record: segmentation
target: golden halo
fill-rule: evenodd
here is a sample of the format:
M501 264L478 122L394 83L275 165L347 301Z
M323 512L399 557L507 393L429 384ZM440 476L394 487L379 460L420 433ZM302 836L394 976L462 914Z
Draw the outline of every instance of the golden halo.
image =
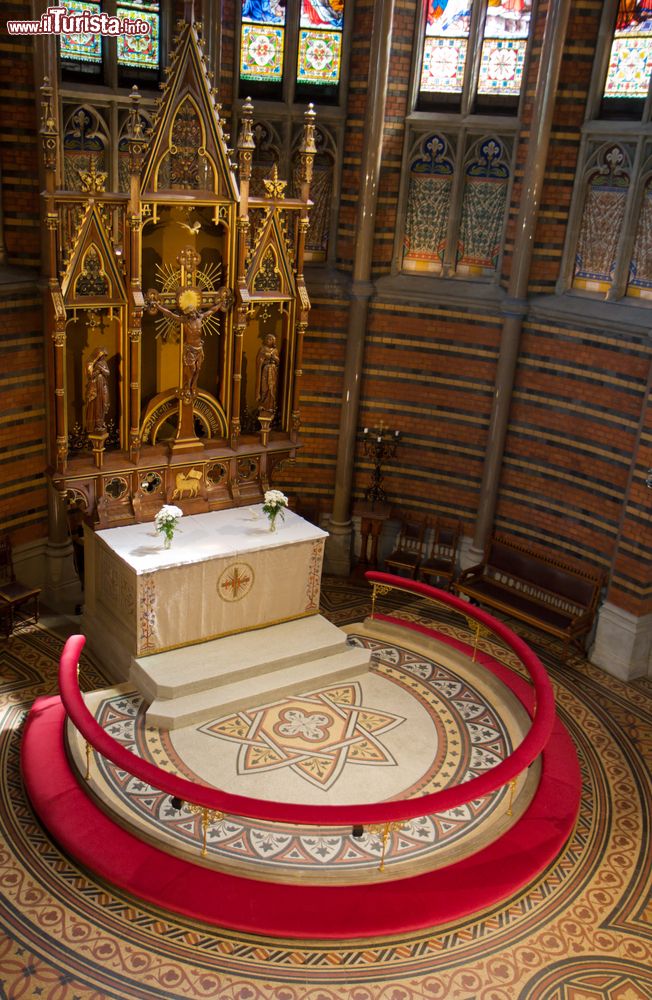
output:
M194 311L199 309L201 305L201 294L199 290L195 288L185 288L179 292L177 300L179 308L185 313Z

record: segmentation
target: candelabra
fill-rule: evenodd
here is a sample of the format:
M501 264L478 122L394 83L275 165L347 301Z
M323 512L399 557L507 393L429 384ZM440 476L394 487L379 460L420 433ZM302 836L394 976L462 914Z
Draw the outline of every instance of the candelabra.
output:
M372 431L366 426L363 431L363 447L364 455L372 459L374 464L370 485L365 492L365 500L375 503L377 501L385 501L387 497L385 492L381 485L383 477L382 472L382 466L387 460L395 457L397 446L400 440L400 430L391 431L381 423L380 428Z

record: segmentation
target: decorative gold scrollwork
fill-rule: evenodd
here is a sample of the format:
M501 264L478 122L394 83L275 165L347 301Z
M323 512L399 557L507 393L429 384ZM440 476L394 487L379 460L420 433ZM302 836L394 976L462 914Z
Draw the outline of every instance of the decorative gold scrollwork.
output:
M382 841L381 859L378 870L382 873L385 869L385 860L388 841L391 833L405 829L406 825L406 821L389 821L383 824L372 824L366 828L370 832L380 834Z
M202 844L201 857L207 856L207 841L208 829L211 824L224 820L224 813L218 810L215 810L192 803L186 802L185 805L191 813L201 815Z
M374 584L372 590L372 597L371 618L373 619L375 615L375 605L377 596L385 596L392 590L391 586L380 584Z

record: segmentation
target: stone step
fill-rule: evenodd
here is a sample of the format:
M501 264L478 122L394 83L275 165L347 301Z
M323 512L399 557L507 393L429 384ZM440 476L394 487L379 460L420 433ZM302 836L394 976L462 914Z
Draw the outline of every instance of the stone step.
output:
M223 685L282 669L293 664L330 657L346 649L347 634L320 615L308 617L144 657L133 658L129 679L148 702L163 699L175 699Z
M365 673L369 667L370 654L368 649L349 645L344 651L327 656L308 660L253 677L218 686L210 690L197 691L178 698L154 700L147 711L146 720L148 725L168 730L173 730L218 718L233 712L325 687Z

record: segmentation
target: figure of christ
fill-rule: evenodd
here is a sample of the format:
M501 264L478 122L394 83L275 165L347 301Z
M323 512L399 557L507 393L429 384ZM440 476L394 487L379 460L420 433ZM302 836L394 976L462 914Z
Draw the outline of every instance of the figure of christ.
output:
M184 396L195 397L198 379L204 358L202 330L205 319L218 310L226 311L231 304L232 296L230 289L224 287L219 290L217 302L206 310L201 311L196 307L201 298L199 291L194 289L186 289L180 293L178 300L180 308L179 313L169 309L155 299L150 292L147 297L148 310L151 314L160 313L182 327L183 331L182 361L183 367L183 382L182 389Z

